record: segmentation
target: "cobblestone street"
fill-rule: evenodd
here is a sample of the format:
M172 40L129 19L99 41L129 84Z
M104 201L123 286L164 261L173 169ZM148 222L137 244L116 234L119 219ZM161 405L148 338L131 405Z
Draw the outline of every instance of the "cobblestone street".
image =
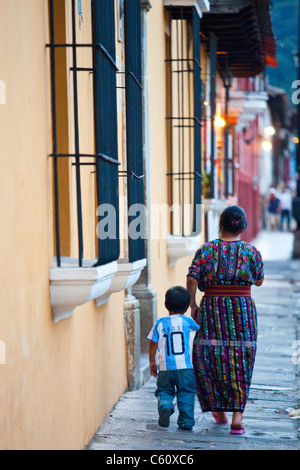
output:
M289 412L300 404L298 367L295 363L297 358L296 340L300 340L300 261L290 260L294 235L287 233L279 233L263 232L253 243L261 250L265 263L265 282L261 288L253 287L253 296L257 305L259 330L258 337L258 351L250 394L244 416L244 424L247 432L242 436L229 435L230 426L218 426L209 413L203 414L197 401L195 409L196 424L192 432L178 430L176 422L176 414L172 416L169 428L160 428L157 422L157 403L154 394L156 382L153 378L137 391L125 393L101 426L87 447L88 450L187 450L263 450L300 450L299 431L300 420L290 417Z

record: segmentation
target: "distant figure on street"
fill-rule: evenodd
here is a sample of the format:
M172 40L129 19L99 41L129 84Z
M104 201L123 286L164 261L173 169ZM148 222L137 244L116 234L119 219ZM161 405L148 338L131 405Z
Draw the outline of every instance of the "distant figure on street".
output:
M169 427L170 416L174 413L174 398L177 397L177 403L179 414L177 422L180 429L191 430L195 423L194 416L194 409L196 390L195 379L191 360L190 343L190 332L199 330L199 325L194 320L189 317L183 317L189 307L190 301L190 294L186 289L180 286L170 288L166 293L165 298L165 306L169 313L168 315L158 319L152 328L148 336L150 340L149 351L150 373L157 378L157 389L155 393L158 400L159 425L163 427ZM159 353L159 374L155 357L157 349Z
M286 221L287 231L290 231L290 226L292 210L292 196L290 191L286 186L283 191L279 196L281 208L280 230L283 231L284 222L286 218Z
M268 202L269 223L270 228L272 231L280 229L279 228L280 208L280 199L277 197L275 188L271 188L270 190L270 194Z
M292 197L296 197L297 187L297 183L296 178L293 178L288 181L287 185L292 194Z
M261 286L264 279L263 262L259 249L239 239L247 226L245 211L237 206L229 206L220 215L220 238L204 243L195 254L187 275L187 285L191 298L191 315L201 327L194 340L193 362L199 401L203 412L211 412L217 424L224 425L228 423L226 412L233 412L230 433L235 434L243 434L245 430L242 424L243 415L250 387L255 359L257 342L257 312L251 293L251 285ZM196 302L197 288L204 293L199 308Z

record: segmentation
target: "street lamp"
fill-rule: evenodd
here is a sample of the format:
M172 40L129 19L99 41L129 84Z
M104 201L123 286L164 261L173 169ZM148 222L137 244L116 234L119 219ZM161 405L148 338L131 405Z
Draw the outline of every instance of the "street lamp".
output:
M230 70L227 66L222 76L223 84L226 91L225 106L225 120L226 124L224 129L225 145L225 198L228 198L229 194L229 177L228 173L229 159L229 130L230 130L228 113L229 93L229 89L231 88L233 80L233 76Z
M262 147L264 151L271 151L272 149L272 145L271 141L267 140L264 140L262 143Z
M214 122L215 125L219 128L224 128L226 125L226 120L221 117L222 116L216 115Z
M271 136L273 136L275 133L276 132L273 126L269 126L264 129L266 135Z

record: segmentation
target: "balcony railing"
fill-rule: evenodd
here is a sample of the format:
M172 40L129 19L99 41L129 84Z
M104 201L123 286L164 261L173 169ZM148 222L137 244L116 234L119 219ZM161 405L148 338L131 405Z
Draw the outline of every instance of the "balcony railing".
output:
M232 87L232 91L254 92L258 92L257 93L266 91L266 82L263 76L258 76L256 77L249 77L237 78L235 79Z

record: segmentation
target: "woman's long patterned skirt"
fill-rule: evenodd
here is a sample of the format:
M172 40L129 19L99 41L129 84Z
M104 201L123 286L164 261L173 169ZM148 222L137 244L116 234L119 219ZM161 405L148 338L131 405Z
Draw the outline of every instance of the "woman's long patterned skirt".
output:
M200 307L198 317L200 329L195 338L193 349L193 362L199 401L203 412L212 411L236 411L243 412L246 405L250 387L255 359L257 335L257 317L255 304L251 297L203 297Z

